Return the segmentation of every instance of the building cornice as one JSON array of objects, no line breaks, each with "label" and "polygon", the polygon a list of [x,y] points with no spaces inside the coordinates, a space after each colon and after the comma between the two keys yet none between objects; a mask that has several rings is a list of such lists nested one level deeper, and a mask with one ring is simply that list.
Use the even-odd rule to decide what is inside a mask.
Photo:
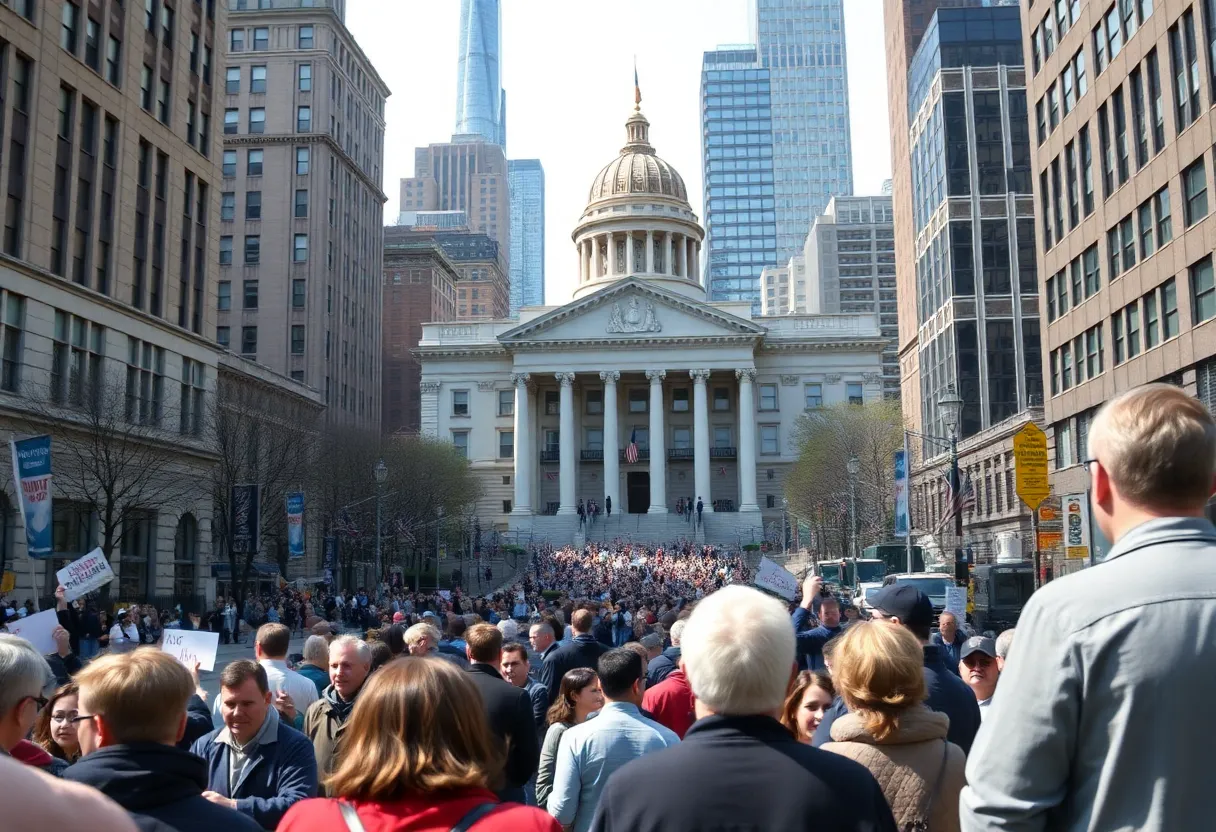
[{"label": "building cornice", "polygon": [[366,174],[359,163],[344,150],[332,136],[323,133],[253,134],[224,135],[224,147],[251,147],[271,145],[325,144],[352,167],[358,177],[379,199],[382,204],[387,203],[388,197],[381,189],[380,184]]}]

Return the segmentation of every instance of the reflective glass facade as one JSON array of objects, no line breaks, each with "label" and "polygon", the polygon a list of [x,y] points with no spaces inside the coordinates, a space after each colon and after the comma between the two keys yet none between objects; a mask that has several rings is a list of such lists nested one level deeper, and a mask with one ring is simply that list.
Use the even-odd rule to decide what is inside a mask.
[{"label": "reflective glass facade", "polygon": [[505,146],[505,95],[501,87],[500,60],[501,51],[500,0],[461,0],[457,89],[456,135],[479,135],[486,141]]},{"label": "reflective glass facade", "polygon": [[939,9],[931,22],[911,63],[908,81],[912,136],[911,164],[917,249],[916,292],[923,427],[930,434],[947,435],[937,402],[953,384],[964,402],[958,433],[965,438],[1013,416],[1042,399],[1041,354],[1028,118],[1021,48],[1021,28],[1018,7]]},{"label": "reflective glass facade", "polygon": [[758,309],[760,301],[760,274],[765,266],[774,266],[778,263],[770,83],[769,71],[758,66],[754,47],[705,52],[701,84],[703,136],[704,220],[708,239],[704,282],[711,301],[751,301]]},{"label": "reflective glass facade", "polygon": [[544,275],[545,261],[545,175],[540,160],[512,160],[508,162],[510,202],[510,316],[516,318],[521,307],[543,305],[545,281]]}]

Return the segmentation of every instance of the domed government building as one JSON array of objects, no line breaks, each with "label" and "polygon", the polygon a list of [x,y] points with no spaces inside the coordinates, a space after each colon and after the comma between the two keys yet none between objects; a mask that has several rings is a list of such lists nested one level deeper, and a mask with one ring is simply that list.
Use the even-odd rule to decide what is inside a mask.
[{"label": "domed government building", "polygon": [[427,323],[417,353],[422,366],[422,433],[453,442],[466,454],[483,487],[476,515],[500,530],[516,530],[558,543],[581,541],[577,503],[595,501],[602,511],[598,522],[585,533],[590,538],[665,541],[694,534],[676,511],[679,500],[704,503],[704,522],[695,537],[726,545],[761,540],[766,526],[782,518],[783,478],[797,455],[792,443],[795,423],[808,409],[844,402],[858,403],[882,399],[881,352],[885,344],[872,314],[755,316],[749,302],[707,302],[700,266],[704,233],[679,172],[656,154],[640,104],[626,121],[627,144],[593,179],[586,206],[572,233],[578,281],[570,303],[521,309],[519,320]]}]

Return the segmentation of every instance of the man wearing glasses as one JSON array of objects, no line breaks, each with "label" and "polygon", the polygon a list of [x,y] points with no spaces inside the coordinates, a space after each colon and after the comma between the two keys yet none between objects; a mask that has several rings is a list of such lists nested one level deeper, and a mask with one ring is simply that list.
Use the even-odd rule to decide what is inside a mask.
[{"label": "man wearing glasses", "polygon": [[25,756],[13,753],[25,740],[33,726],[39,712],[48,702],[46,695],[54,684],[54,677],[46,661],[28,641],[10,634],[0,634],[0,756]]}]

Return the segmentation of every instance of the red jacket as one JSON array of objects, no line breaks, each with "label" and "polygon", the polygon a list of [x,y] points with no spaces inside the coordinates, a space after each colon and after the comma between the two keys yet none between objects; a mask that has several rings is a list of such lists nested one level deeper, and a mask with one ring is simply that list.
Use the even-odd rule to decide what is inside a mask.
[{"label": "red jacket", "polygon": [[[485,802],[497,802],[497,798],[489,790],[469,789],[438,799],[433,795],[412,796],[391,803],[353,802],[366,832],[449,832],[471,809]],[[540,809],[506,802],[471,826],[477,832],[561,832],[561,828],[555,819]],[[346,829],[337,800],[320,798],[301,801],[291,807],[278,825],[277,832],[333,832]]]},{"label": "red jacket", "polygon": [[673,731],[682,739],[695,720],[693,692],[683,671],[677,668],[655,687],[647,689],[644,695],[642,708],[651,713],[656,721]]}]

